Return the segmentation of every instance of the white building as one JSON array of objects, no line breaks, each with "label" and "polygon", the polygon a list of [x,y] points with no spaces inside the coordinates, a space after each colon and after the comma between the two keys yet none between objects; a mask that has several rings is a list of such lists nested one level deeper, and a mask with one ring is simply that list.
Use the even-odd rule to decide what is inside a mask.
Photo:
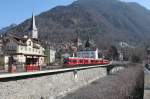
[{"label": "white building", "polygon": [[0,41],[0,55],[3,55],[4,54],[3,49],[3,38],[1,36]]},{"label": "white building", "polygon": [[0,40],[0,69],[4,68],[4,55],[3,44],[3,40],[1,35]]},{"label": "white building", "polygon": [[98,49],[93,49],[95,50],[86,50],[78,51],[77,53],[77,57],[82,58],[91,58],[98,59]]},{"label": "white building", "polygon": [[50,63],[51,63],[55,62],[55,58],[56,50],[52,49],[50,49]]},{"label": "white building", "polygon": [[22,38],[11,36],[6,38],[5,39],[5,48],[4,46],[5,51],[5,55],[6,55],[5,59],[5,63],[9,63],[9,57],[11,57],[12,56],[17,63],[31,64],[31,63],[33,64],[40,65],[44,64],[44,50],[45,50],[40,44],[37,40],[27,37]]},{"label": "white building", "polygon": [[78,50],[77,53],[77,57],[82,58],[91,58],[98,59],[98,49],[95,47],[94,43],[91,42],[89,36],[88,39],[85,44],[85,48],[81,50]]},{"label": "white building", "polygon": [[40,43],[38,39],[38,33],[35,23],[35,18],[33,14],[32,16],[31,27],[29,29],[29,35],[27,36],[21,37],[23,38],[10,35],[4,38],[4,46],[5,60],[5,64],[9,64],[12,60],[13,58],[13,62],[17,64],[23,64],[27,65],[31,64],[36,66],[40,66],[40,65],[44,64],[44,50],[45,50]]},{"label": "white building", "polygon": [[47,57],[46,56],[45,60],[47,64],[54,63],[55,62],[55,58],[56,50],[53,48],[49,48],[51,47],[45,49],[45,54]]}]

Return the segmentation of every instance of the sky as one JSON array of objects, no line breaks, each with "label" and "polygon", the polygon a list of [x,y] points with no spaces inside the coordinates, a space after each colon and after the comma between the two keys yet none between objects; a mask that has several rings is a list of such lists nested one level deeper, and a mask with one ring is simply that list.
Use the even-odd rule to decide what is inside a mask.
[{"label": "sky", "polygon": [[122,0],[120,1],[132,2],[136,2],[145,7],[148,9],[150,9],[150,0]]},{"label": "sky", "polygon": [[67,5],[71,4],[71,3],[76,0],[0,0],[0,29],[4,27],[8,26],[13,23],[18,24],[31,17],[32,16],[32,12],[34,12],[35,15],[37,15],[44,11],[46,11],[57,6],[62,5]]},{"label": "sky", "polygon": [[[37,15],[44,11],[46,11],[54,7],[61,5],[67,5],[71,4],[71,3],[76,0],[0,0],[0,13],[1,11],[0,18],[0,29],[4,27],[8,26],[13,23],[18,24],[29,18],[31,18],[32,13],[33,11],[35,15]],[[139,3],[144,6],[150,9],[150,0],[123,0],[121,1],[131,2],[135,2]]]}]

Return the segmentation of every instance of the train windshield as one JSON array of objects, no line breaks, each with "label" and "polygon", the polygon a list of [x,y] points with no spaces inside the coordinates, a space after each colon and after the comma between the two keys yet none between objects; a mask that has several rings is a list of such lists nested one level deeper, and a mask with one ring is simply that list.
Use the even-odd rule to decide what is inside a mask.
[{"label": "train windshield", "polygon": [[68,60],[68,58],[64,58],[64,64],[68,63],[69,58]]}]

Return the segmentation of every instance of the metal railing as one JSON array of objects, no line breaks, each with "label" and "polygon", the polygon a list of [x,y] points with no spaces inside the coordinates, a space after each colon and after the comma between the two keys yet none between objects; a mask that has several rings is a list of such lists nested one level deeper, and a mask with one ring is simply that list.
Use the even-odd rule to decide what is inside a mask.
[{"label": "metal railing", "polygon": [[42,76],[40,75],[51,74],[56,74],[60,73],[67,72],[75,71],[88,69],[95,68],[101,68],[99,67],[104,68],[108,66],[109,66],[109,64],[107,65],[98,65],[92,66],[82,67],[68,68],[60,69],[52,70],[38,71],[32,72],[28,72],[14,73],[2,74],[1,73],[0,78],[12,78],[17,77],[28,76],[38,75]]}]

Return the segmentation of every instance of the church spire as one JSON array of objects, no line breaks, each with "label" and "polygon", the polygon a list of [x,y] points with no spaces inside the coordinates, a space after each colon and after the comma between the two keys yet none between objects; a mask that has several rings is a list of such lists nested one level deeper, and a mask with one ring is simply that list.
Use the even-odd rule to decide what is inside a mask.
[{"label": "church spire", "polygon": [[31,33],[30,36],[35,39],[39,38],[38,37],[38,32],[35,22],[35,18],[34,13],[32,13],[32,17],[30,29],[31,32],[29,33]]},{"label": "church spire", "polygon": [[91,39],[90,34],[88,34],[88,37],[86,42],[85,45],[86,48],[90,48],[95,47],[94,41],[95,40]]},{"label": "church spire", "polygon": [[86,42],[85,45],[86,49],[87,47],[91,47],[90,37],[89,34]]}]

